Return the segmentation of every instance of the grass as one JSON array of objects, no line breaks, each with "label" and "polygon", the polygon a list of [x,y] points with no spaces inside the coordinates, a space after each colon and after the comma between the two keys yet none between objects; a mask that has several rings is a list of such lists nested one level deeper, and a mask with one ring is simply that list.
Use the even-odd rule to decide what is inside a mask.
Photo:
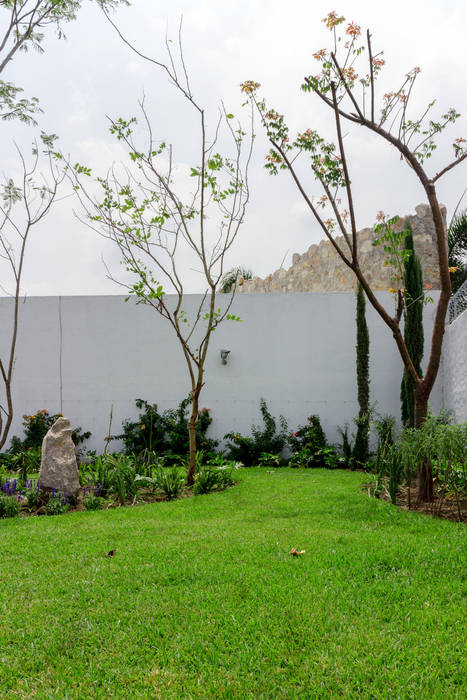
[{"label": "grass", "polygon": [[[466,631],[467,556],[465,526],[395,509],[389,504],[368,498],[360,486],[366,475],[346,472],[244,469],[238,486],[223,493],[117,510],[0,521],[0,696],[7,698],[307,698],[467,698]],[[307,551],[297,559],[287,554],[294,545]],[[104,554],[115,548],[113,558]]]}]

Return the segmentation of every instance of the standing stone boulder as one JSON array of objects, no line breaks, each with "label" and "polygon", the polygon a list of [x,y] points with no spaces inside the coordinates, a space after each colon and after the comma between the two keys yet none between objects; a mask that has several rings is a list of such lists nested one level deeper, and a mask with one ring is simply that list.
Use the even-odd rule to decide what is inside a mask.
[{"label": "standing stone boulder", "polygon": [[72,431],[70,422],[67,418],[61,417],[56,420],[43,439],[41,463],[38,481],[43,492],[58,491],[69,496],[71,500],[76,501],[80,490],[80,486],[75,447],[72,438]]}]

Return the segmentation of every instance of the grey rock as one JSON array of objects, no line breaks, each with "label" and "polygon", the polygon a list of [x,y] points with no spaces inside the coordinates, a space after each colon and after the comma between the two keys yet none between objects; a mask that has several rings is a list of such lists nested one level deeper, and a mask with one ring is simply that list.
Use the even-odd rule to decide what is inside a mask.
[{"label": "grey rock", "polygon": [[73,501],[77,500],[80,490],[79,477],[76,456],[75,446],[72,439],[72,429],[68,418],[60,417],[55,422],[45,436],[42,445],[42,454],[40,470],[38,479],[42,490],[48,492],[55,490],[68,495]]},{"label": "grey rock", "polygon": [[420,204],[415,207],[416,214],[417,213],[418,218],[424,218],[430,215],[431,215],[431,211],[429,205],[425,204]]},{"label": "grey rock", "polygon": [[[237,291],[247,293],[268,293],[272,291],[350,291],[355,289],[355,278],[338,256],[328,239],[323,239],[317,244],[312,244],[304,254],[294,253],[292,259],[292,265],[288,270],[280,269],[263,279],[255,278],[253,283],[245,282],[242,286],[238,285]],[[415,249],[421,260],[424,282],[432,285],[434,289],[439,288],[439,273],[438,268],[435,231],[430,208],[427,204],[421,204],[416,207],[417,214],[400,218],[395,225],[395,230],[401,230],[406,218],[410,220],[414,233]],[[358,232],[360,263],[365,273],[370,276],[374,290],[385,290],[390,286],[394,286],[390,276],[391,270],[384,263],[387,255],[381,246],[373,247],[374,232],[368,227]],[[335,240],[344,252],[349,255],[348,246],[340,234]],[[446,217],[446,208],[441,204],[442,216]]]}]

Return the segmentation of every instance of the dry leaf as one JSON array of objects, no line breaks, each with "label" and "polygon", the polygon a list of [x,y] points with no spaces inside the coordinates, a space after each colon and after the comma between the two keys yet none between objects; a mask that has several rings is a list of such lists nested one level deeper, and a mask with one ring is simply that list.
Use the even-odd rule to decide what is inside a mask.
[{"label": "dry leaf", "polygon": [[290,550],[289,554],[293,556],[298,556],[302,555],[307,551],[305,550],[300,550],[296,547],[295,547]]}]

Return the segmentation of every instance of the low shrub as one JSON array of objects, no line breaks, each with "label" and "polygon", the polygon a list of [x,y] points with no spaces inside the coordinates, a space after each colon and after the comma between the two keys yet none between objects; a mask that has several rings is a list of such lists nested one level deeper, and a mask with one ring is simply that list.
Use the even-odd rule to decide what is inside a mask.
[{"label": "low shrub", "polygon": [[[189,440],[187,423],[188,419],[188,410],[192,400],[188,397],[182,401],[177,409],[169,409],[163,413],[166,430],[168,446],[166,452],[166,457],[174,461],[178,461],[180,455],[185,455],[189,453]],[[214,451],[219,442],[206,436],[207,431],[212,422],[212,418],[210,414],[210,409],[206,408],[202,408],[199,412],[196,423],[196,442],[198,450],[209,451]]]},{"label": "low shrub", "polygon": [[195,475],[195,480],[193,490],[195,494],[205,494],[217,489],[222,489],[234,484],[233,470],[240,468],[240,463],[236,463],[220,456],[216,459],[208,462],[200,466]]},{"label": "low shrub", "polygon": [[[23,416],[24,434],[23,440],[16,436],[11,439],[10,446],[8,452],[13,455],[31,450],[41,450],[43,439],[48,431],[59,417],[63,417],[61,413],[50,415],[46,409],[42,409],[35,414]],[[82,427],[77,427],[72,432],[72,438],[75,446],[80,445],[92,435],[90,431],[83,432]]]},{"label": "low shrub", "polygon": [[289,466],[294,467],[317,468],[336,468],[345,464],[345,458],[340,457],[335,448],[327,444],[326,437],[320,422],[319,416],[315,415],[309,416],[307,424],[298,428],[296,432],[292,433],[288,436],[288,442],[292,451],[291,457],[289,461]]},{"label": "low shrub", "polygon": [[25,486],[24,495],[27,505],[29,511],[36,510],[40,506],[41,500],[41,495],[39,482],[31,479],[26,482]]},{"label": "low shrub", "polygon": [[70,506],[70,500],[67,494],[63,494],[60,492],[52,491],[47,502],[45,507],[47,515],[59,515],[64,513],[69,510]]},{"label": "low shrub", "polygon": [[9,468],[11,470],[17,471],[23,485],[26,483],[29,473],[34,473],[39,471],[41,462],[41,449],[37,447],[29,447],[31,448],[22,449],[15,453],[10,455]]},{"label": "low shrub", "polygon": [[258,461],[259,466],[273,468],[279,467],[283,465],[283,461],[280,454],[274,454],[263,452],[259,458]]},{"label": "low shrub", "polygon": [[322,448],[326,447],[326,437],[320,422],[319,416],[315,415],[308,416],[308,423],[305,425],[298,428],[296,432],[288,434],[288,440],[292,453],[299,452],[301,449],[306,448],[311,452],[318,453]]},{"label": "low shrub", "polygon": [[467,493],[467,423],[459,424],[449,424],[450,416],[443,412],[440,416],[429,415],[420,429],[404,429],[398,444],[408,479],[412,478],[423,465],[430,465],[433,473],[433,477],[438,487],[439,507],[446,498],[454,498],[461,519],[461,506],[460,501]]},{"label": "low shrub", "polygon": [[341,437],[340,449],[342,460],[342,467],[344,468],[351,469],[353,465],[353,448],[352,439],[349,435],[349,427],[347,422],[342,429],[339,425],[337,429]]},{"label": "low shrub", "polygon": [[205,464],[201,468],[195,476],[195,480],[193,490],[195,494],[205,494],[210,492],[219,486],[219,471],[217,467],[211,464]]},{"label": "low shrub", "polygon": [[[142,455],[164,455],[167,461],[178,463],[181,457],[189,453],[189,442],[187,422],[188,418],[188,410],[192,399],[188,397],[181,402],[177,409],[169,409],[160,414],[156,404],[150,404],[142,399],[137,399],[135,403],[140,412],[137,421],[125,420],[122,425],[123,431],[120,435],[111,436],[107,439],[118,439],[123,441],[126,454],[135,454],[140,460]],[[207,437],[206,433],[212,421],[209,409],[203,408],[199,413],[196,423],[197,448],[204,450],[214,450],[218,442]],[[152,456],[150,460],[146,460],[147,464],[151,463]]]},{"label": "low shrub", "polygon": [[109,470],[107,476],[109,483],[109,491],[115,495],[122,505],[127,500],[135,497],[138,490],[138,484],[136,479],[138,472],[135,461],[129,455],[117,454],[115,455],[105,455],[104,463],[107,463]]},{"label": "low shrub", "polygon": [[156,487],[163,491],[169,501],[178,497],[185,482],[185,471],[175,466],[172,467],[166,468],[160,467],[156,469],[153,479]]},{"label": "low shrub", "polygon": [[84,489],[99,489],[99,496],[107,496],[112,490],[113,473],[115,469],[115,460],[118,455],[110,454],[105,454],[96,457],[88,464],[81,462],[79,468],[79,474],[80,482]]},{"label": "low shrub", "polygon": [[102,508],[105,501],[103,498],[92,493],[87,493],[83,498],[83,504],[86,510],[92,511],[97,510]]},{"label": "low shrub", "polygon": [[269,411],[265,400],[261,397],[260,402],[260,409],[263,421],[263,428],[253,425],[251,429],[251,436],[243,436],[239,433],[228,432],[223,438],[231,441],[227,443],[228,454],[230,458],[241,463],[246,466],[252,466],[258,464],[262,453],[276,454],[281,453],[287,442],[287,431],[288,431],[286,419],[281,415],[279,418],[280,430],[278,430],[276,420]]},{"label": "low shrub", "polygon": [[21,505],[18,496],[10,495],[0,495],[0,519],[15,517],[18,515],[21,509]]},{"label": "low shrub", "polygon": [[467,494],[467,424],[449,424],[450,416],[444,412],[438,416],[429,415],[419,429],[405,428],[395,441],[393,435],[394,420],[390,417],[386,417],[384,423],[378,431],[378,443],[375,462],[375,481],[374,492],[377,497],[386,489],[393,503],[396,503],[398,490],[404,481],[409,484],[420,468],[428,466],[432,471],[436,488],[434,510],[440,512],[444,500],[449,498],[456,502],[459,520],[462,519],[461,501]]},{"label": "low shrub", "polygon": [[294,468],[325,468],[332,469],[344,467],[345,463],[344,458],[339,455],[334,447],[330,446],[326,446],[316,451],[308,447],[302,447],[299,451],[292,454],[289,461],[288,466]]}]

